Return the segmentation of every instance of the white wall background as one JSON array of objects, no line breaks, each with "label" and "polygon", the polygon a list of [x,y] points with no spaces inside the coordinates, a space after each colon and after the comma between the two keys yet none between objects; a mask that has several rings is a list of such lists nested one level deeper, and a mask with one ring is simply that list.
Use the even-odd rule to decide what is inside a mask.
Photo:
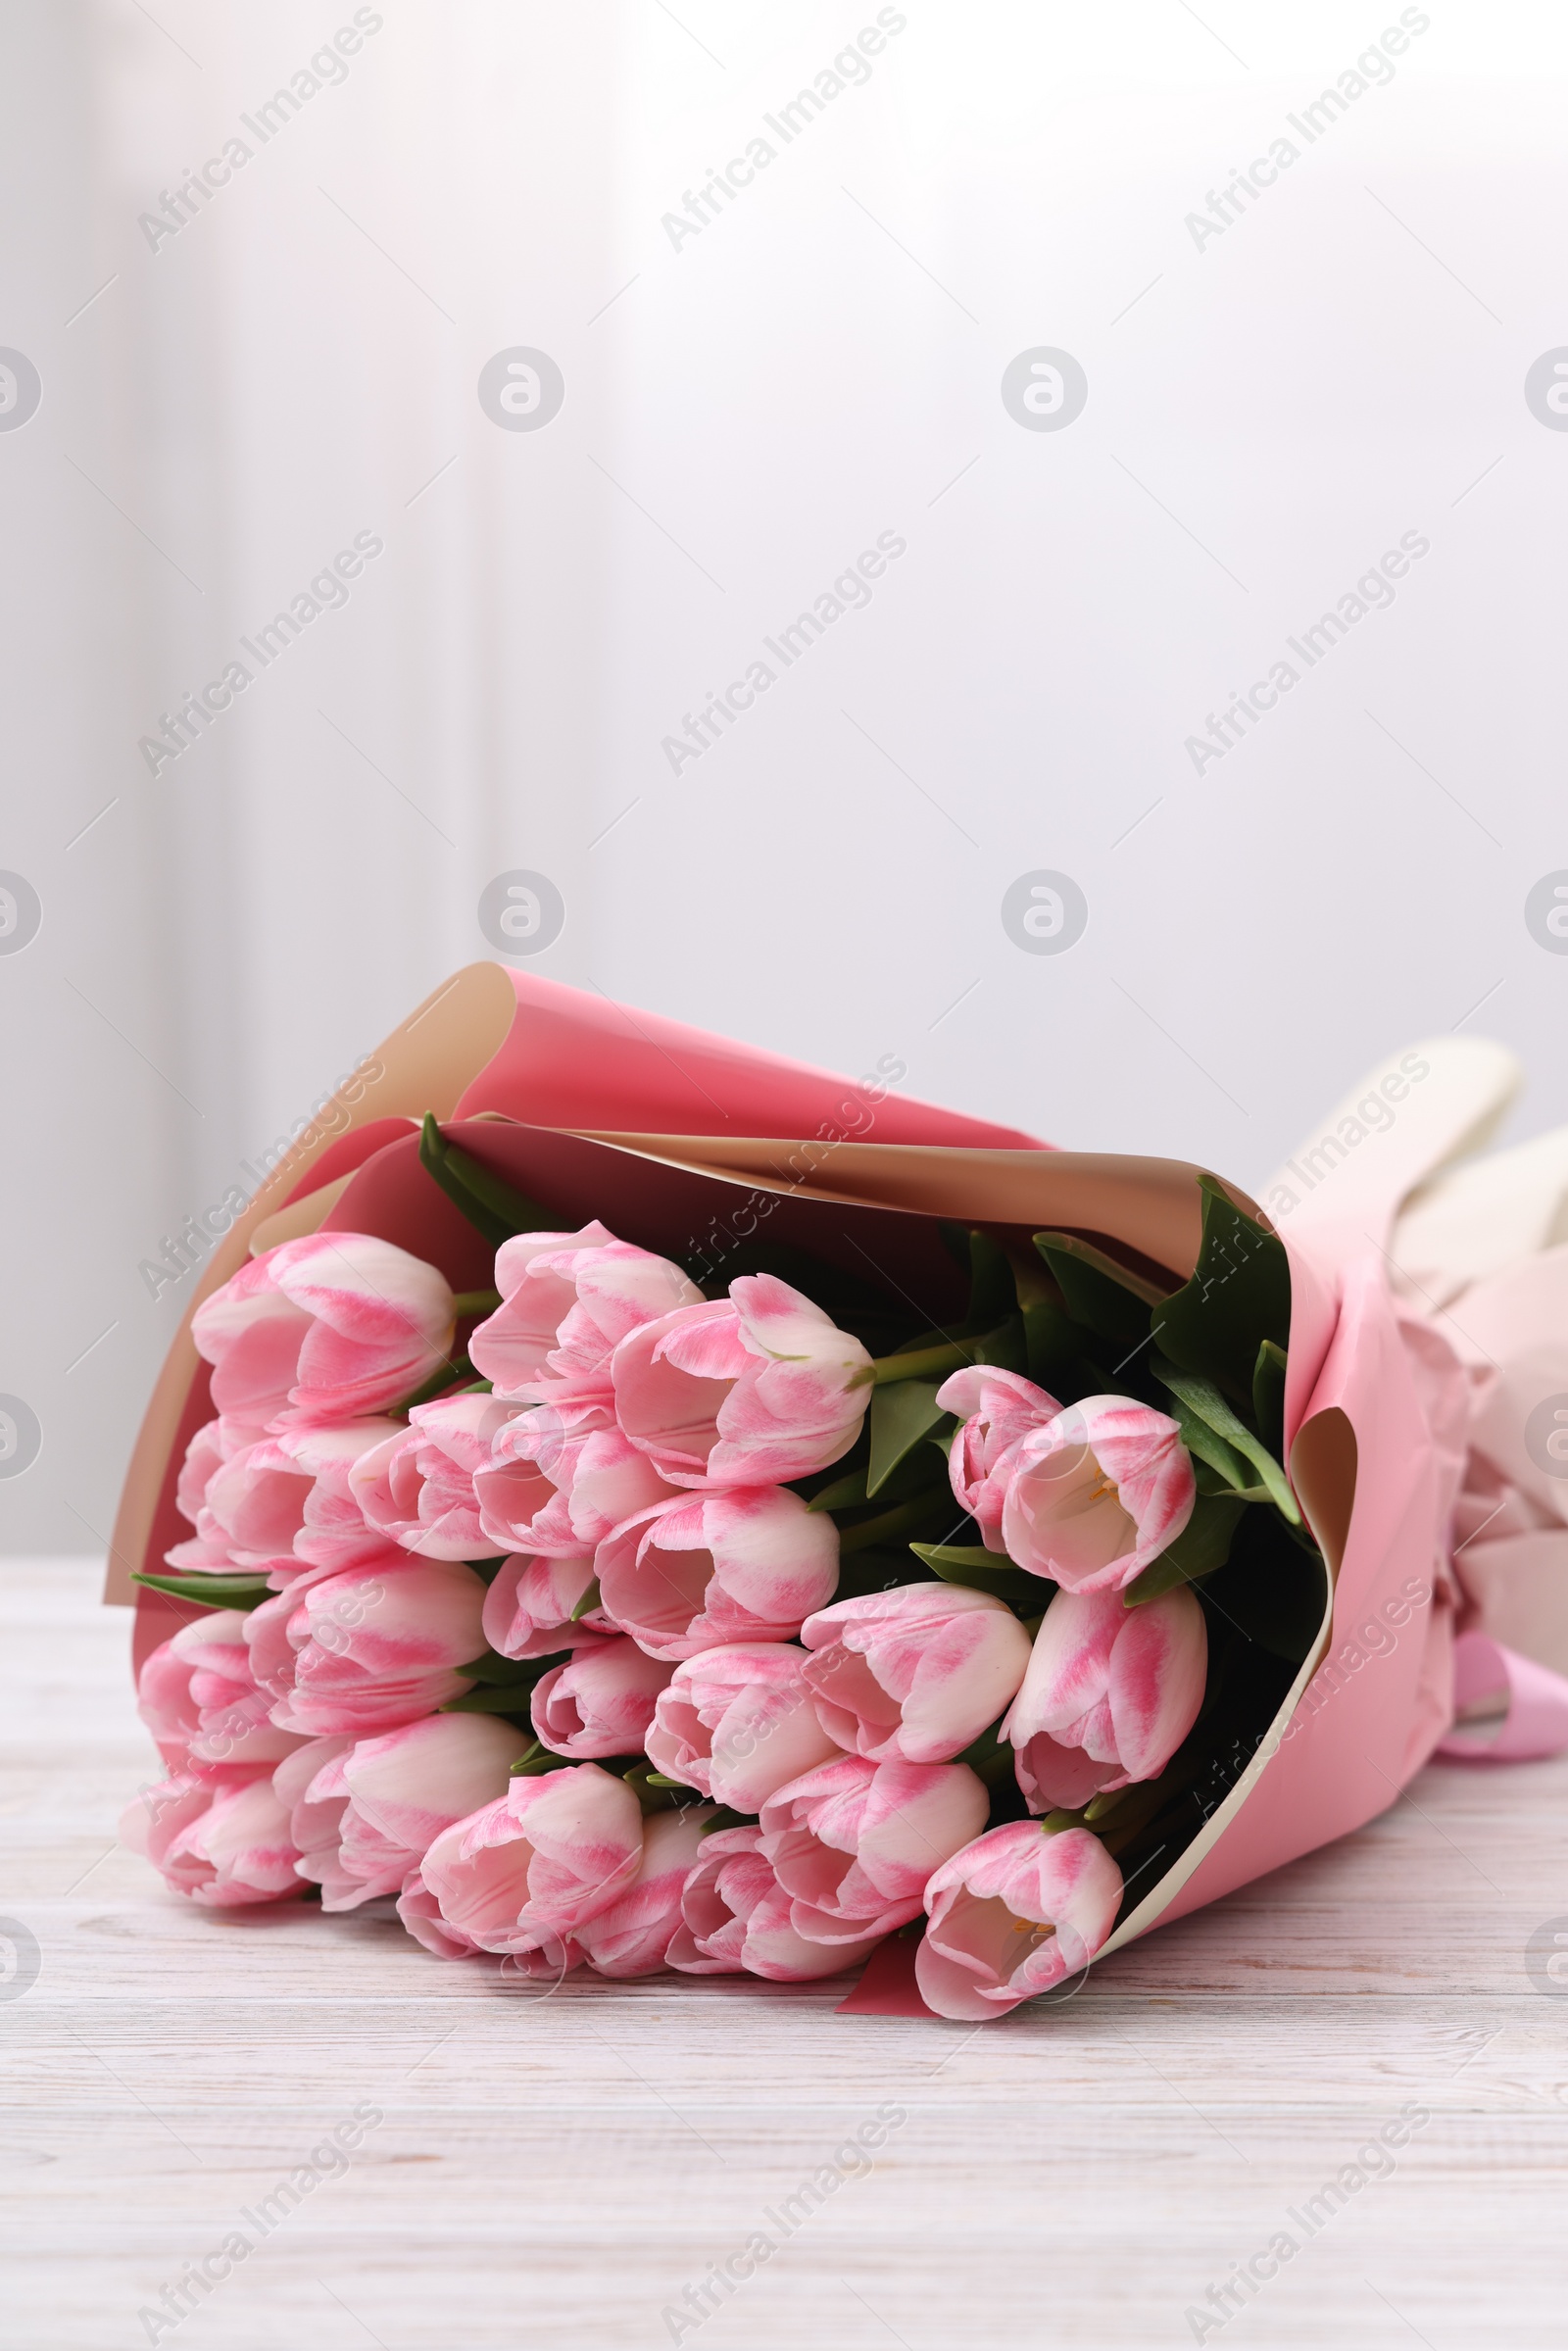
[{"label": "white wall background", "polygon": [[[1433,6],[1395,71],[1309,147],[1285,124],[1400,17],[1392,4],[1145,0],[1098,12],[1046,0],[911,0],[872,71],[787,147],[762,124],[876,16],[851,0],[471,0],[461,10],[385,0],[359,55],[263,147],[239,124],[353,16],[318,0],[12,0],[0,110],[8,246],[0,333],[42,376],[38,413],[0,438],[6,702],[0,862],[39,894],[38,936],[0,959],[8,1279],[0,1383],[40,1417],[40,1458],[0,1487],[0,1546],[81,1549],[102,1537],[146,1388],[183,1299],[148,1297],[136,1265],[449,969],[485,952],[478,896],[506,868],[547,872],[567,911],[539,970],[850,1069],[896,1050],[914,1089],[1081,1147],[1181,1152],[1255,1184],[1344,1085],[1383,1052],[1433,1030],[1502,1036],[1533,1068],[1518,1134],[1568,1117],[1561,1014],[1568,965],[1526,929],[1526,893],[1568,859],[1559,716],[1568,442],[1526,407],[1526,368],[1568,338],[1567,20],[1527,0]],[[150,775],[137,741],[363,529],[385,553],[181,758]],[[673,774],[661,741],[886,529],[908,551],[719,744]],[[1183,743],[1408,531],[1431,553],[1241,744],[1198,776]],[[1088,899],[1088,931],[1059,956],[1020,953],[999,914],[1007,885],[1037,867],[1067,871]],[[511,345],[542,347],[564,373],[564,406],[541,431],[500,430],[476,398],[484,362]],[[999,394],[1007,362],[1038,345],[1066,348],[1088,373],[1088,406],[1063,431],[1022,430]],[[137,217],[238,130],[256,152],[198,217],[151,250]],[[718,219],[673,247],[661,217],[761,131],[780,152]],[[1303,152],[1250,212],[1199,249],[1184,218],[1283,133]]]}]

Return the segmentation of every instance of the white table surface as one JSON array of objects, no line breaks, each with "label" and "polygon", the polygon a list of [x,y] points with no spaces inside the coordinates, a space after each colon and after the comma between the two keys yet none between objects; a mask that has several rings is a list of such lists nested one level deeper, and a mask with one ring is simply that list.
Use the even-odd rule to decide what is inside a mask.
[{"label": "white table surface", "polygon": [[[340,2177],[324,2179],[179,2326],[155,2334],[183,2351],[639,2351],[678,2340],[710,2351],[951,2351],[1190,2344],[1208,2287],[1287,2228],[1302,2248],[1205,2342],[1250,2346],[1559,2351],[1568,2339],[1568,2003],[1526,1975],[1526,1942],[1568,1906],[1568,1761],[1504,1769],[1436,1765],[1367,1830],[1117,1955],[1067,2004],[983,2028],[834,2015],[845,1986],[665,1978],[624,1986],[572,1979],[552,1995],[421,1953],[393,1922],[295,1907],[215,1916],[180,1902],[114,1839],[117,1814],[156,1766],[130,1702],[127,1613],[98,1608],[96,1562],[0,1562],[0,1910],[37,1937],[38,1980],[0,2003],[6,2096],[2,2342],[18,2351],[116,2351],[153,2339],[139,2312],[227,2235],[361,2102],[384,2112]],[[681,2298],[885,2103],[906,2113],[864,2172],[845,2181],[700,2326]],[[1289,2219],[1409,2101],[1431,2120],[1310,2238]]]}]

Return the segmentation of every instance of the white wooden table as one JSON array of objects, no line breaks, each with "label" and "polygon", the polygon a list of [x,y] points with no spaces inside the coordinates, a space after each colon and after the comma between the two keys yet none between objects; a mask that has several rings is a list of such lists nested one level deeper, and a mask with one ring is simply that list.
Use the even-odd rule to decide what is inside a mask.
[{"label": "white wooden table", "polygon": [[[710,2351],[966,2351],[966,2346],[1153,2346],[1191,2342],[1209,2287],[1289,2229],[1302,2248],[1204,2341],[1255,2345],[1558,2351],[1568,2338],[1568,2000],[1527,1976],[1524,1946],[1544,1922],[1568,1915],[1568,1762],[1491,1771],[1438,1765],[1368,1830],[1120,1954],[1066,2005],[983,2028],[835,2016],[843,1988],[671,1978],[621,1986],[570,1980],[552,1996],[421,1954],[393,1923],[295,1908],[216,1917],[180,1903],[113,1839],[118,1811],[154,1768],[129,1701],[126,1614],[99,1610],[94,1563],[0,1562],[0,1910],[37,1937],[38,1979],[0,2004],[6,2097],[0,2341],[21,2351],[117,2351],[154,2339],[191,2351],[639,2351],[678,2340]],[[384,2113],[338,2178],[323,2178],[177,2326],[150,2328],[137,2313],[218,2246],[363,2102]],[[1395,2160],[1310,2236],[1292,2219],[1407,2101],[1431,2114]],[[907,2117],[791,2230],[768,2219],[882,2105]],[[781,2248],[697,2325],[682,2293],[762,2229]]]}]

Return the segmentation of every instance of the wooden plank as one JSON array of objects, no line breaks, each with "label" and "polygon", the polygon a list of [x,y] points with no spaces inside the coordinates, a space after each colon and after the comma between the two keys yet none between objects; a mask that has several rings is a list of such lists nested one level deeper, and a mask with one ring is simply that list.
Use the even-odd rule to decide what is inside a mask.
[{"label": "wooden plank", "polygon": [[[1111,2351],[1195,2341],[1209,2289],[1288,2229],[1300,2249],[1202,2339],[1233,2344],[1560,2351],[1568,2303],[1568,2009],[1526,1977],[1523,1946],[1542,1922],[1568,1913],[1568,1761],[1502,1771],[1438,1765],[1369,1829],[1117,1955],[1071,2000],[982,2029],[833,2015],[842,1987],[666,1979],[621,1986],[571,1979],[552,1993],[427,1957],[381,1912],[332,1919],[295,1907],[220,1919],[179,1904],[114,1838],[118,1810],[155,1771],[126,1681],[127,1617],[96,1608],[96,1562],[0,1566],[0,1904],[38,1937],[43,1969],[26,1995],[2,2003],[7,2334],[24,2351],[108,2351],[153,2339],[137,2313],[238,2228],[255,2250],[159,2340],[201,2351],[289,2351],[375,2343],[394,2351],[622,2351],[700,2339],[704,2351],[946,2351],[991,2340]],[[278,2188],[361,2104],[383,2118],[307,2192]],[[1324,2189],[1407,2104],[1430,2117],[1356,2188]],[[701,2281],[760,2229],[778,2241],[769,2260],[725,2293]],[[886,2137],[871,2156],[852,2149],[852,2134],[881,2110]]]}]

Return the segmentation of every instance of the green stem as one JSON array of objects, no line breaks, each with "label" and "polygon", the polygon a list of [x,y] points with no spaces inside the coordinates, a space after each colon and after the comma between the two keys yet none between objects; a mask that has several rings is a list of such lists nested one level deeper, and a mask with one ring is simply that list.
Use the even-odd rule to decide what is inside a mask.
[{"label": "green stem", "polygon": [[935,1490],[840,1533],[840,1556],[873,1546],[890,1538],[902,1535],[908,1530],[931,1522],[933,1511],[950,1520],[953,1508],[951,1496],[943,1490]]},{"label": "green stem", "polygon": [[980,1340],[951,1342],[942,1346],[891,1355],[873,1360],[872,1375],[874,1384],[881,1385],[914,1379],[930,1380],[964,1367],[976,1360],[976,1350],[985,1344]]},{"label": "green stem", "polygon": [[484,1316],[495,1310],[502,1303],[500,1291],[490,1288],[454,1294],[454,1313],[459,1318]]}]

